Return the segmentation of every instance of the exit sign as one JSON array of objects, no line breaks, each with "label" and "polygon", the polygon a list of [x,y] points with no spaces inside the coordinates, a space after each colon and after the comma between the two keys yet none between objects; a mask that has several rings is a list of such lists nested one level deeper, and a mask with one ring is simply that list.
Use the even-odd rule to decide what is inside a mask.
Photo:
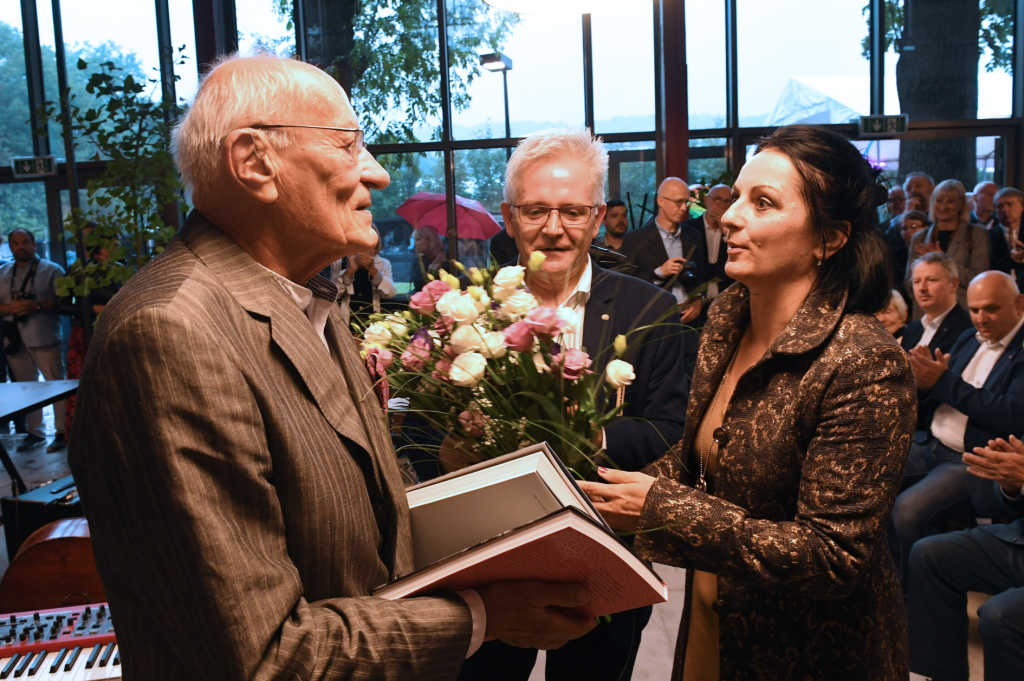
[{"label": "exit sign", "polygon": [[15,178],[26,178],[57,175],[57,166],[56,157],[52,156],[28,157],[18,157],[12,159],[12,167]]},{"label": "exit sign", "polygon": [[860,116],[860,138],[874,138],[900,136],[905,134],[908,130],[909,118],[907,114],[885,116],[881,115],[865,116]]}]

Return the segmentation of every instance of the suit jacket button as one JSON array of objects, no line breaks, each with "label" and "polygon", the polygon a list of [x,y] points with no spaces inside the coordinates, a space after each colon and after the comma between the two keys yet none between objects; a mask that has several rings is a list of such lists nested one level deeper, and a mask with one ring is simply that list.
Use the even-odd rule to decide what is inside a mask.
[{"label": "suit jacket button", "polygon": [[608,321],[610,318],[608,314],[602,314],[601,319],[604,321]]}]

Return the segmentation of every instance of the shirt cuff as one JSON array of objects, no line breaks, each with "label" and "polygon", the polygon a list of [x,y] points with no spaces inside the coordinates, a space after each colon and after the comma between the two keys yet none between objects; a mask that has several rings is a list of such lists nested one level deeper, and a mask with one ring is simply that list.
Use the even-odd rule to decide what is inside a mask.
[{"label": "shirt cuff", "polygon": [[473,655],[480,647],[484,641],[486,630],[486,610],[483,602],[476,590],[469,589],[456,592],[456,594],[463,598],[470,609],[473,622],[472,635],[469,647],[466,656],[467,659]]},{"label": "shirt cuff", "polygon": [[662,279],[666,278],[663,276],[662,272],[661,267],[660,266],[654,270],[654,274],[657,278]]},{"label": "shirt cuff", "polygon": [[1000,484],[996,483],[999,487],[999,489],[1004,498],[1011,501],[1016,501],[1021,499],[1022,495],[1023,489],[1016,494],[1012,496],[1007,493]]},{"label": "shirt cuff", "polygon": [[379,286],[382,281],[384,277],[382,272],[378,271],[377,275],[371,280],[372,285],[375,287]]}]

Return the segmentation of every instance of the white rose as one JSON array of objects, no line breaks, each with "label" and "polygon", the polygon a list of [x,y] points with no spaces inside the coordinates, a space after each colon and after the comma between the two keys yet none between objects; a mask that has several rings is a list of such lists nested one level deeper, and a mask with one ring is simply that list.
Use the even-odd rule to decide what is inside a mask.
[{"label": "white rose", "polygon": [[392,333],[387,323],[383,322],[374,322],[368,327],[364,333],[363,339],[366,346],[377,345],[385,345],[392,339]]},{"label": "white rose", "polygon": [[457,354],[480,350],[483,346],[485,330],[479,326],[475,325],[466,325],[458,327],[452,334],[450,338],[450,344]]},{"label": "white rose", "polygon": [[533,354],[532,358],[535,366],[538,372],[543,373],[550,373],[551,371],[550,367],[545,362],[542,354],[538,352],[538,353]]},{"label": "white rose", "polygon": [[453,361],[449,373],[449,377],[455,385],[465,387],[474,387],[483,377],[486,371],[486,359],[480,354],[476,352],[469,352],[458,355]]},{"label": "white rose", "polygon": [[606,379],[609,385],[616,389],[630,385],[636,377],[632,365],[622,360],[614,359],[607,364],[606,371]]},{"label": "white rose", "polygon": [[492,291],[492,295],[494,299],[500,302],[503,301],[522,289],[516,288],[504,288],[494,287]]},{"label": "white rose", "polygon": [[449,291],[442,295],[436,304],[436,310],[441,314],[449,317],[460,325],[473,323],[480,315],[474,300],[458,291]]},{"label": "white rose", "polygon": [[408,328],[402,319],[392,317],[385,322],[391,334],[396,338],[401,338],[405,337],[408,331]]},{"label": "white rose", "polygon": [[495,288],[504,289],[515,289],[523,283],[525,275],[525,268],[521,266],[508,266],[500,269],[495,275],[493,281]]},{"label": "white rose", "polygon": [[484,288],[479,286],[469,286],[466,293],[473,299],[477,306],[478,312],[483,312],[490,307],[491,300]]},{"label": "white rose", "polygon": [[507,350],[504,340],[504,334],[500,332],[488,332],[483,335],[480,351],[488,358],[499,358],[505,355]]},{"label": "white rose", "polygon": [[503,314],[514,320],[524,317],[530,313],[530,311],[538,307],[538,302],[534,296],[525,290],[518,290],[505,299],[500,308]]}]

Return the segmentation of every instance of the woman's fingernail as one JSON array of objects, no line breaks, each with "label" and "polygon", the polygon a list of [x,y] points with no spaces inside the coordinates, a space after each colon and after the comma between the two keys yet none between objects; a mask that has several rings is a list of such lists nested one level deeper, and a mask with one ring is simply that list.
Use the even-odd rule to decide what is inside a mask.
[{"label": "woman's fingernail", "polygon": [[598,469],[599,473],[604,473],[608,470],[604,467],[599,467]]}]

